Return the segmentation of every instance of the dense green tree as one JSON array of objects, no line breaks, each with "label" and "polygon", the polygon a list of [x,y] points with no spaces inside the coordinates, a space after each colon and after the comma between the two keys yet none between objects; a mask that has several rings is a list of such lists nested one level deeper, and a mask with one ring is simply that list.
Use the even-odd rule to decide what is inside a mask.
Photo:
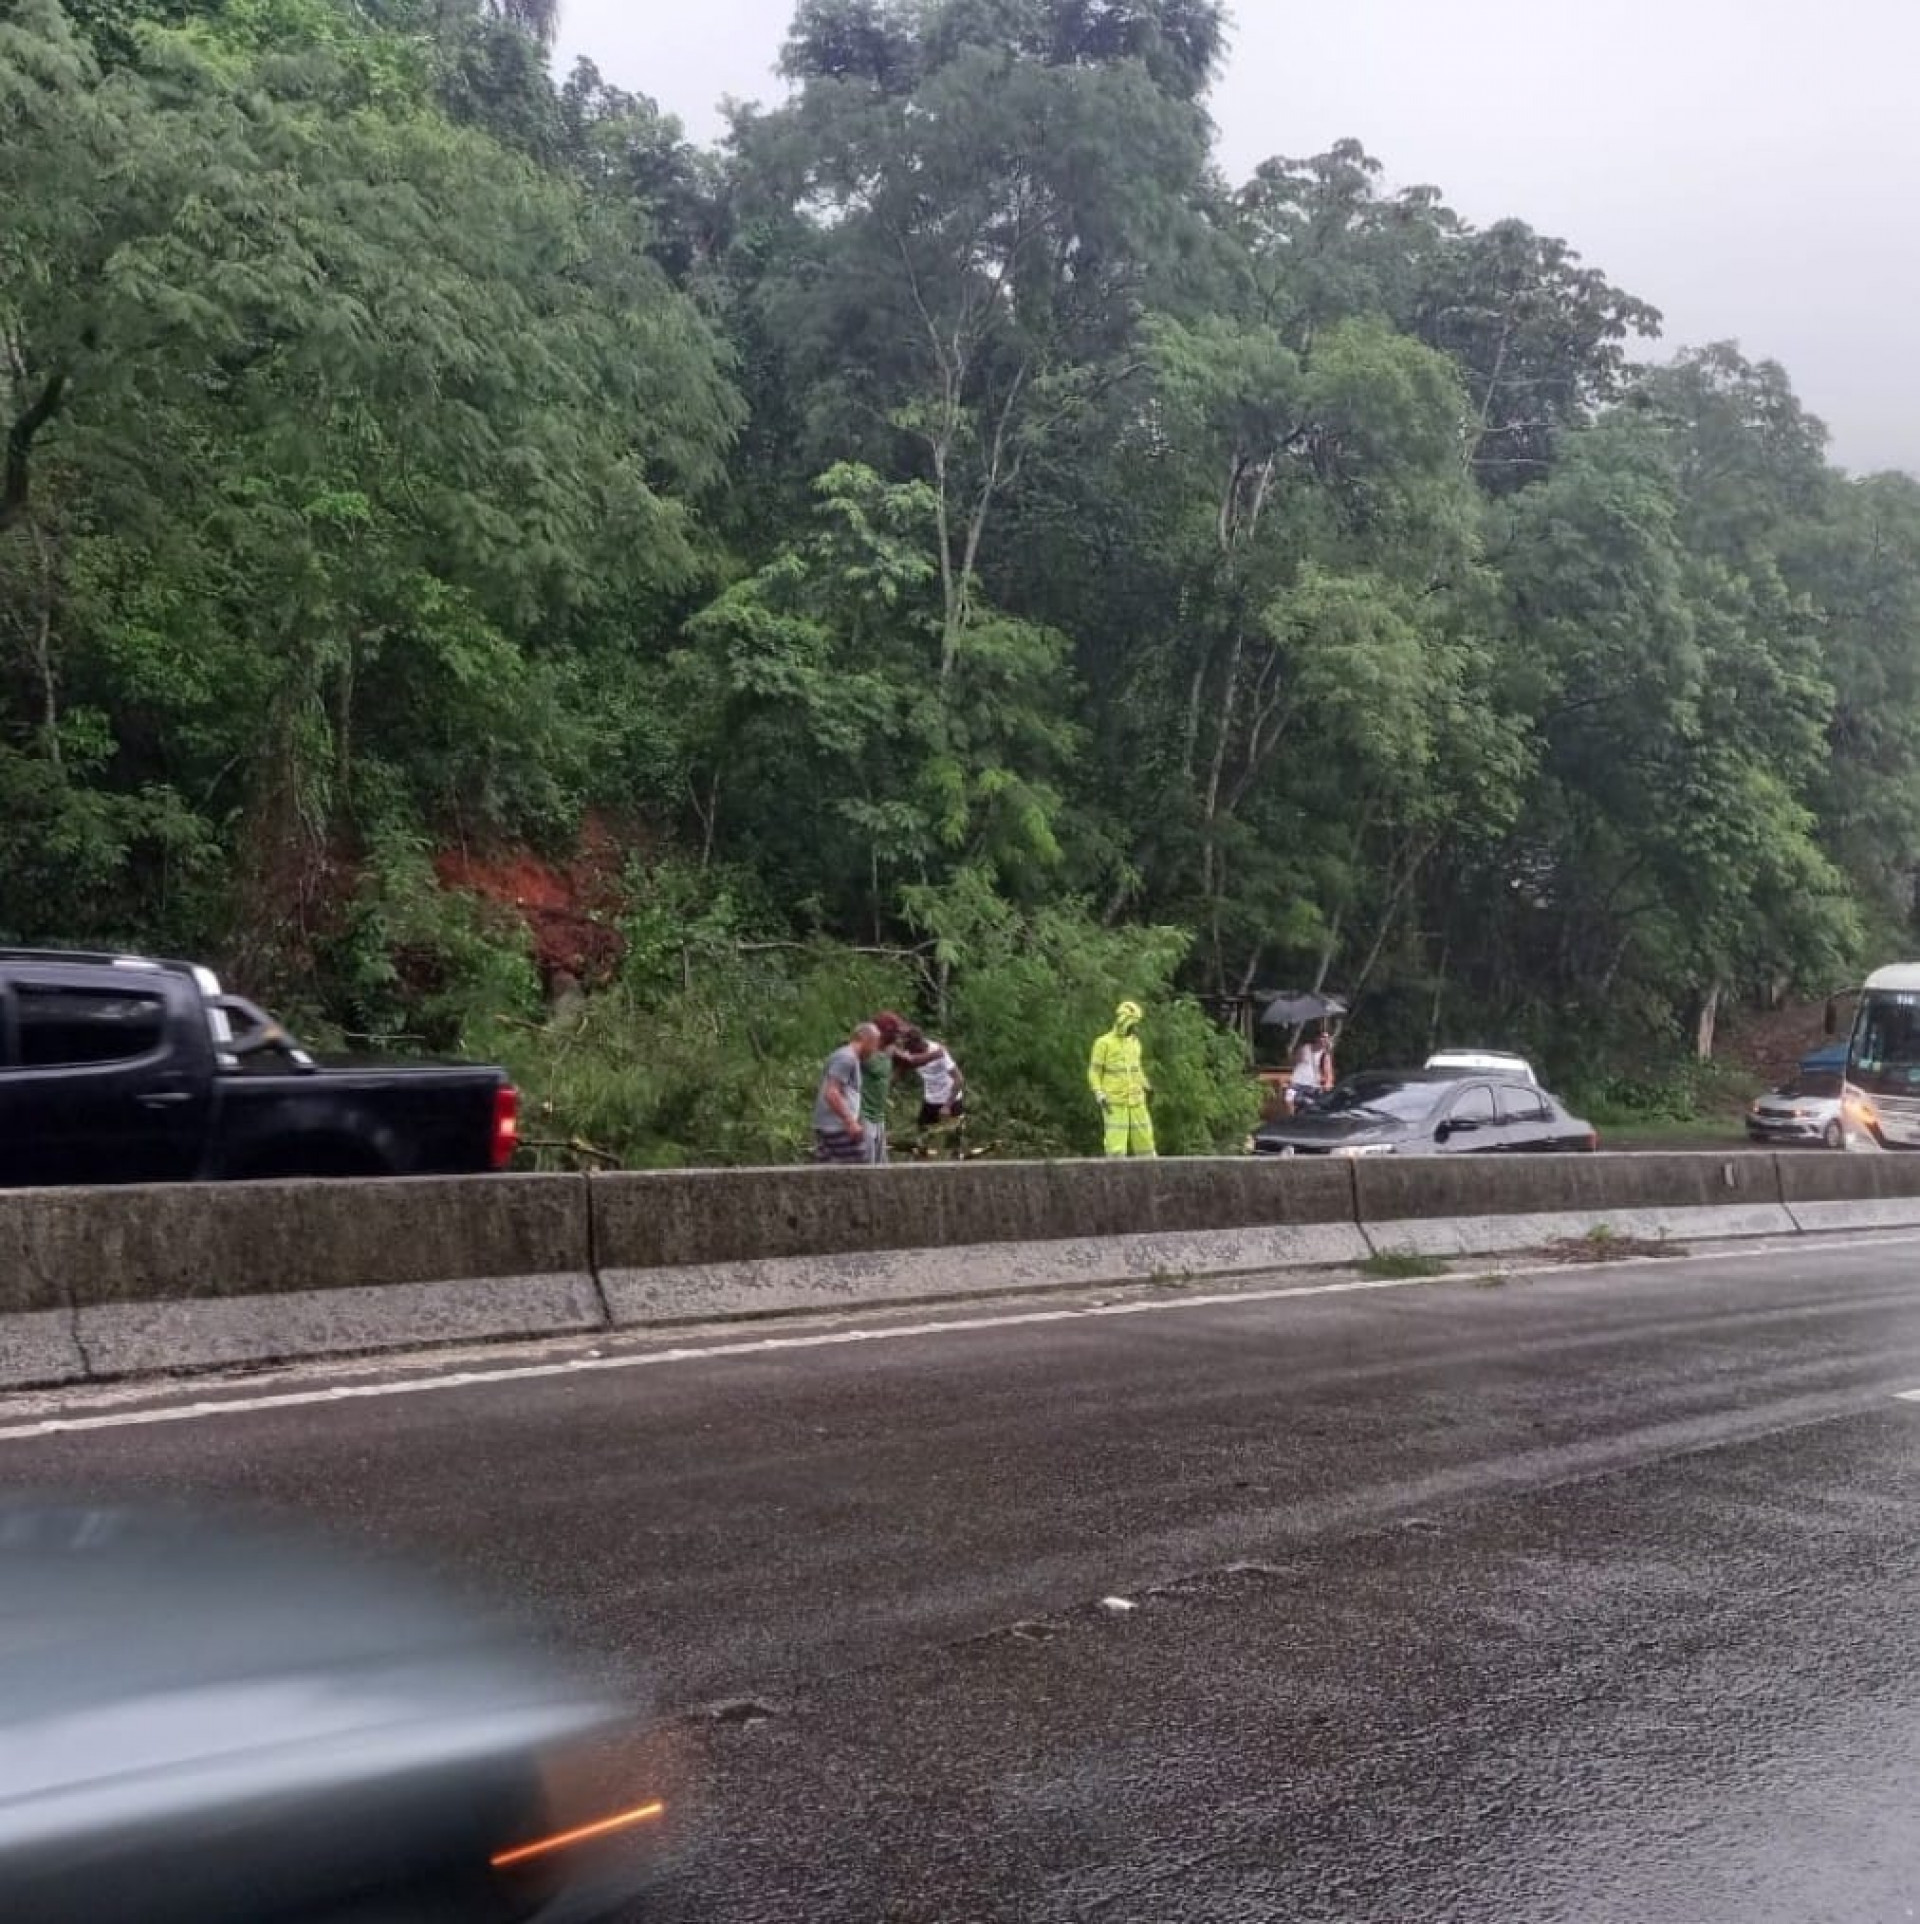
[{"label": "dense green tree", "polygon": [[690,722],[688,780],[708,857],[742,848],[770,855],[822,900],[850,881],[865,887],[865,912],[882,926],[902,886],[933,887],[958,866],[1017,890],[1058,865],[1056,783],[1073,756],[1077,733],[1062,718],[1069,686],[1064,638],[985,608],[975,612],[946,682],[939,681],[944,638],[933,492],[923,483],[889,484],[867,469],[845,464],[820,478],[816,527],[696,615],[670,667],[669,699]]},{"label": "dense green tree", "polygon": [[991,522],[1036,445],[1127,373],[1142,299],[1160,255],[1177,246],[1205,160],[1205,123],[1191,97],[1219,48],[1218,9],[1182,4],[1121,8],[1062,0],[946,0],[934,6],[816,5],[803,10],[783,63],[797,90],[788,106],[735,127],[744,167],[760,196],[808,215],[808,245],[767,272],[758,295],[787,349],[785,376],[810,396],[807,437],[823,449],[854,445],[884,474],[913,471],[931,487],[941,594],[940,679],[951,676],[973,617]]},{"label": "dense green tree", "polygon": [[1262,325],[1165,326],[1160,332],[1153,423],[1171,453],[1158,479],[1187,502],[1186,528],[1173,530],[1188,587],[1179,632],[1149,646],[1151,661],[1178,681],[1152,702],[1162,780],[1177,781],[1197,849],[1176,835],[1148,872],[1192,876],[1215,956],[1216,988],[1242,978],[1277,934],[1274,899],[1286,900],[1292,947],[1306,934],[1324,947],[1351,908],[1351,878],[1328,873],[1329,857],[1355,830],[1393,834],[1409,825],[1403,804],[1431,794],[1444,730],[1468,674],[1460,616],[1478,581],[1476,507],[1463,462],[1466,400],[1447,361],[1376,319],[1351,319],[1328,326],[1300,356]]},{"label": "dense green tree", "polygon": [[692,146],[679,122],[650,99],[608,85],[590,62],[578,61],[560,93],[559,105],[564,159],[594,194],[622,202],[645,216],[649,229],[648,252],[678,283],[685,284],[712,267],[731,239],[731,218],[727,184],[716,158]]},{"label": "dense green tree", "polygon": [[[173,787],[211,777],[178,747],[198,741],[239,807],[233,855],[242,946],[258,954],[298,945],[339,830],[399,794],[477,827],[517,812],[578,816],[585,782],[586,691],[570,729],[557,720],[580,673],[539,643],[616,610],[630,619],[691,584],[698,562],[685,497],[718,477],[731,410],[714,342],[658,275],[620,214],[411,101],[368,100],[360,74],[313,54],[204,52],[197,36],[152,34],[140,68],[103,80],[54,8],[33,4],[0,31],[0,97],[9,111],[0,256],[6,262],[11,468],[4,515],[27,526],[44,600],[32,629],[45,751],[57,744],[59,683],[117,682],[128,711],[117,758]],[[43,483],[59,529],[34,518]]]},{"label": "dense green tree", "polygon": [[1920,872],[1920,484],[1904,474],[1886,474],[1849,482],[1827,479],[1825,512],[1810,518],[1794,517],[1784,534],[1781,561],[1788,577],[1813,603],[1824,667],[1835,689],[1827,734],[1830,757],[1811,793],[1823,844],[1856,887],[1880,952],[1889,953],[1914,932],[1916,874]]},{"label": "dense green tree", "polygon": [[[1704,1051],[1731,1000],[1826,988],[1914,939],[1920,823],[1920,483],[1840,474],[1783,369],[1721,342],[1638,367],[1660,317],[1559,240],[1515,220],[1469,223],[1430,185],[1393,190],[1359,141],[1263,164],[1236,190],[1211,170],[1205,98],[1225,41],[1214,0],[800,0],[782,54],[785,94],[707,150],[647,94],[547,69],[554,8],[510,0],[0,0],[0,934],[205,949],[351,1032],[508,1052],[556,1130],[649,1161],[787,1153],[820,1045],[877,998],[915,1006],[961,1050],[995,1143],[1019,1151],[1089,1146],[1077,1064],[1116,995],[1147,999],[1171,1147],[1231,1144],[1247,1107],[1232,1048],[1188,998],[1312,981],[1356,997],[1352,1060],[1465,1033],[1534,1044],[1559,1073],[1593,1074],[1619,1051]],[[589,939],[555,947],[520,894],[566,896],[590,847]],[[589,1005],[540,1018],[541,972],[591,974]],[[480,900],[440,880],[503,875]]]},{"label": "dense green tree", "polygon": [[1834,970],[1858,933],[1839,878],[1821,848],[1809,799],[1821,779],[1831,688],[1808,630],[1808,613],[1771,568],[1748,574],[1689,544],[1691,450],[1684,437],[1636,412],[1623,412],[1571,438],[1551,477],[1504,505],[1494,546],[1508,600],[1510,677],[1540,742],[1539,774],[1517,833],[1454,899],[1469,904],[1477,934],[1453,945],[1472,971],[1503,970],[1494,992],[1546,1015],[1627,1001],[1641,1014],[1695,1019],[1710,1046],[1713,1014],[1729,987]]},{"label": "dense green tree", "polygon": [[1448,209],[1431,186],[1379,193],[1380,166],[1356,141],[1344,141],[1320,157],[1265,162],[1235,201],[1234,224],[1263,316],[1298,344],[1342,314],[1377,313],[1446,354],[1459,369],[1469,397],[1472,465],[1483,486],[1500,493],[1522,487],[1549,471],[1557,436],[1621,394],[1627,381],[1630,344],[1658,333],[1660,315],[1587,266],[1570,246],[1511,219],[1477,230]]}]

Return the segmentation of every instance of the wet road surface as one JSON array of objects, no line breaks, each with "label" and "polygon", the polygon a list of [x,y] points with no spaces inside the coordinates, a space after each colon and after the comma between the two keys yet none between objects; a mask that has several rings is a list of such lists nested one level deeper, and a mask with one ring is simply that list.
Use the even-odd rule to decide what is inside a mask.
[{"label": "wet road surface", "polygon": [[5,1481],[157,1486],[274,1503],[524,1595],[620,1681],[650,1680],[679,1724],[703,1784],[702,1840],[650,1916],[733,1924],[1116,1920],[1171,1924],[1363,1919],[1788,1921],[1905,1919],[1920,1907],[1920,1404],[1895,1398],[1920,1384],[1920,1241],[1879,1241],[1521,1279],[1197,1303],[1158,1297],[1149,1313],[1088,1316],[847,1340],[0,1443]]}]

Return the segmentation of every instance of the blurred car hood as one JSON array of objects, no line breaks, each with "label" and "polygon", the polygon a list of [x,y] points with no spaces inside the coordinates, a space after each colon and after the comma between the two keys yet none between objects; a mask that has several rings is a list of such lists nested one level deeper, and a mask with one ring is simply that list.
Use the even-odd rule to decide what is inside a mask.
[{"label": "blurred car hood", "polygon": [[177,1815],[242,1797],[254,1800],[519,1750],[604,1726],[615,1713],[559,1672],[526,1658],[507,1624],[408,1579],[278,1530],[246,1533],[189,1513],[7,1500],[0,1515],[0,1851]]}]

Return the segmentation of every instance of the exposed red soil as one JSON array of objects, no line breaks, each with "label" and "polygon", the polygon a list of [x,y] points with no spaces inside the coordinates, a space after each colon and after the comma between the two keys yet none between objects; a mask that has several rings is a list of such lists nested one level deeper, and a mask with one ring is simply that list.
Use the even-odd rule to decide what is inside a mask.
[{"label": "exposed red soil", "polygon": [[506,847],[484,853],[448,849],[435,858],[435,868],[441,886],[471,894],[520,920],[528,930],[542,978],[550,986],[565,975],[588,987],[606,981],[615,972],[625,948],[619,925],[629,903],[624,884],[630,849],[608,823],[590,818],[572,855],[563,862],[547,859],[524,847]]}]

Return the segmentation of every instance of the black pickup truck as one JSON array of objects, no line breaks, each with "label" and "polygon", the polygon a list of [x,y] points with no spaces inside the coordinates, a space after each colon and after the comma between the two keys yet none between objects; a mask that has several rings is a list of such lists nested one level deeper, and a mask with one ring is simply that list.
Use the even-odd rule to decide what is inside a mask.
[{"label": "black pickup truck", "polygon": [[302,1176],[459,1174],[504,1168],[516,1148],[518,1097],[504,1072],[494,1067],[397,1063],[323,1068],[275,1020],[242,999],[224,994],[215,975],[196,965],[134,956],[0,949],[0,1186],[121,1183]]}]

